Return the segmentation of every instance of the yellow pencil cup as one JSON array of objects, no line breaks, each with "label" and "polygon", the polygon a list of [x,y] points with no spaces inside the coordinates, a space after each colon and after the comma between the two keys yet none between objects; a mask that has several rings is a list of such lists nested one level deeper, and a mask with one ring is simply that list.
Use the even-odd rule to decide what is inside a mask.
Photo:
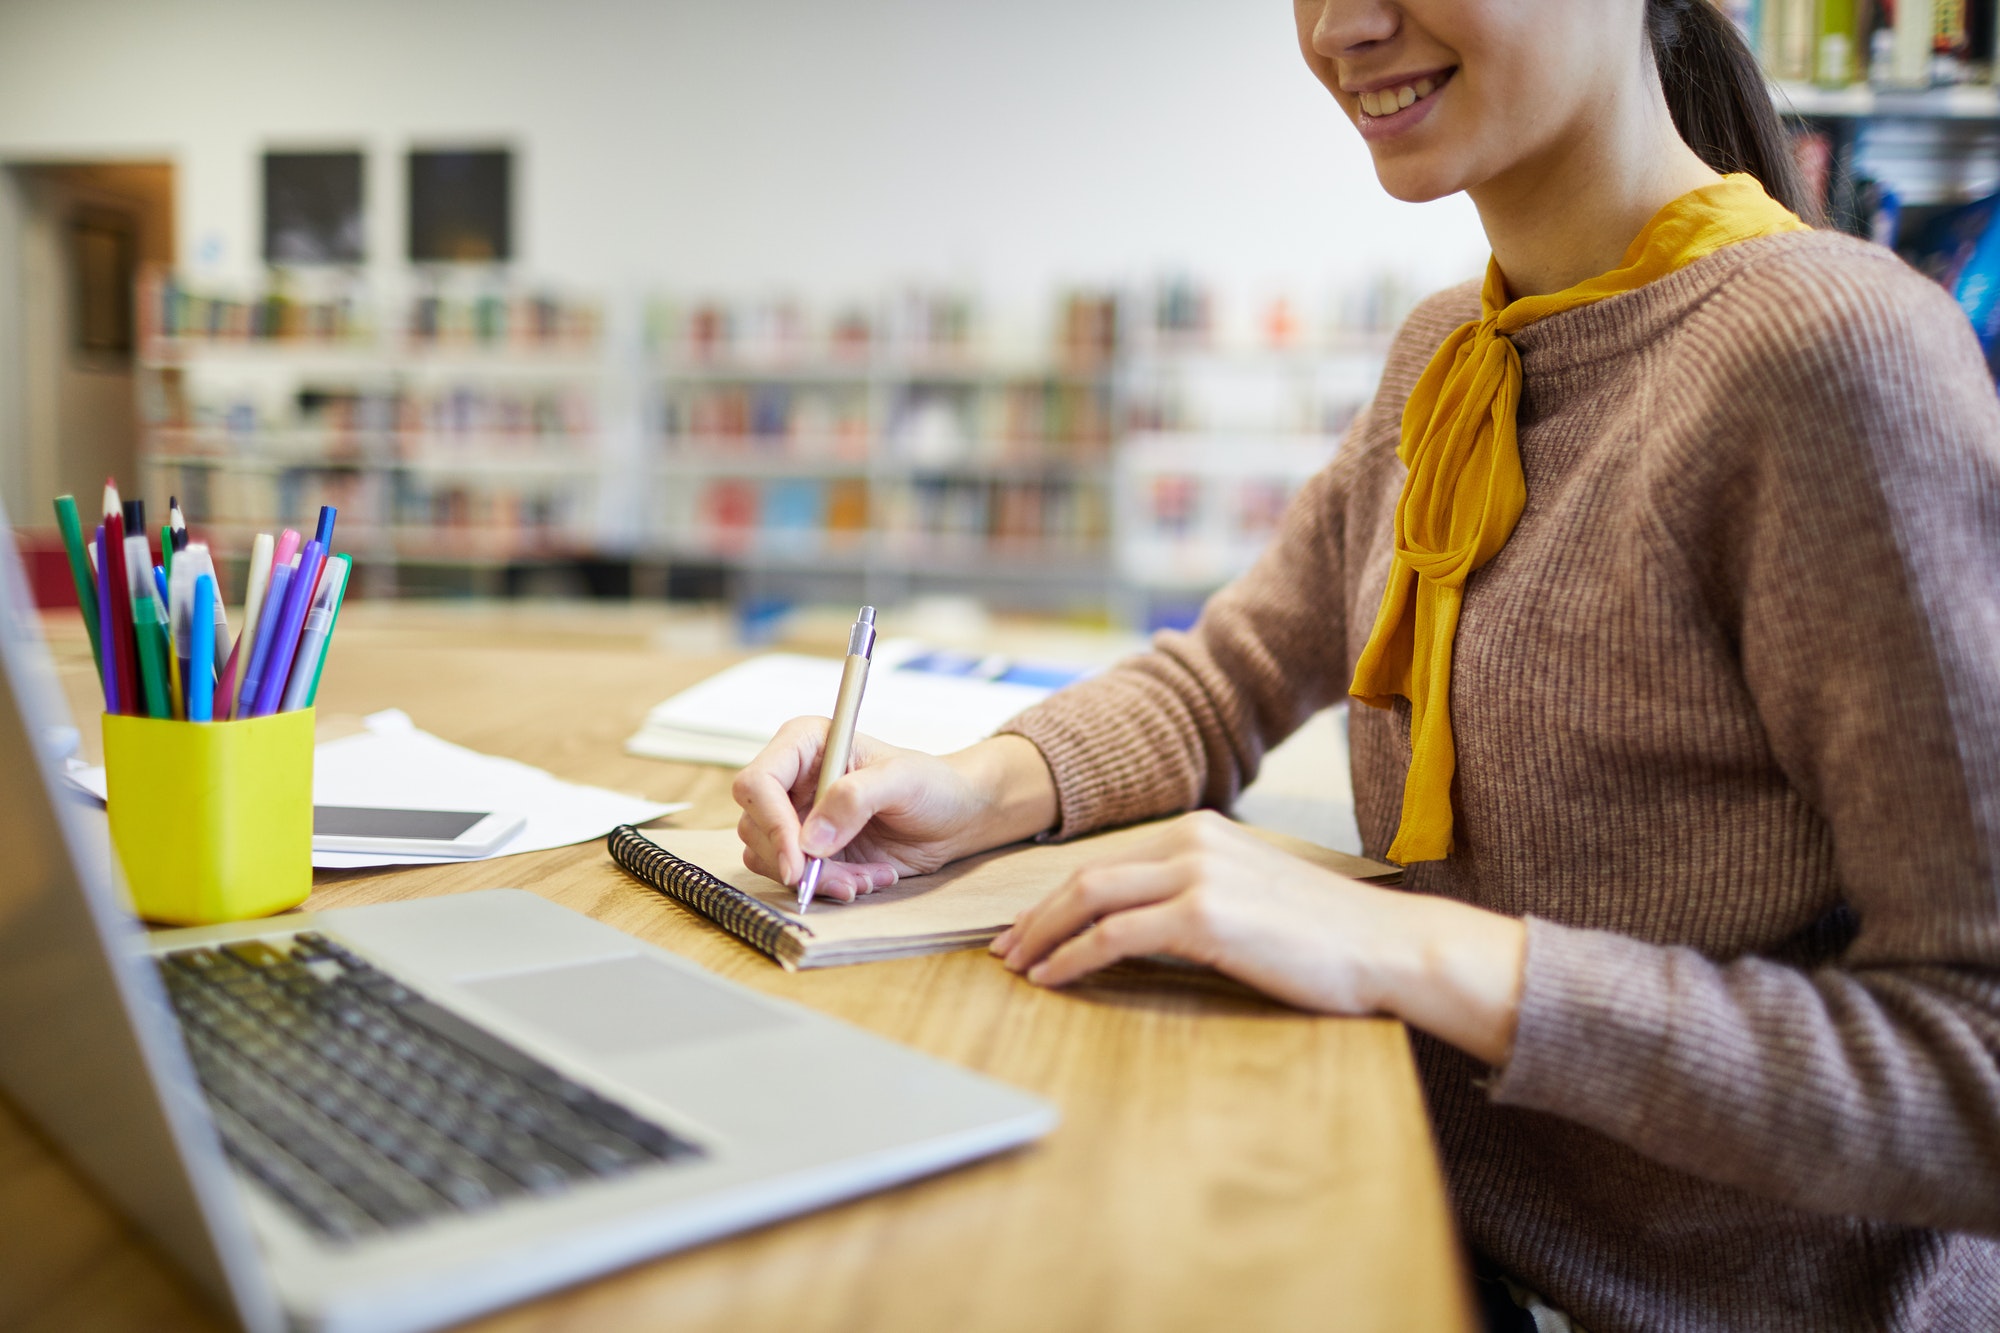
[{"label": "yellow pencil cup", "polygon": [[311,857],[314,712],[304,709],[247,720],[199,723],[107,714],[102,718],[110,830],[137,913],[146,920],[173,925],[208,924],[264,916],[299,905],[312,891]]}]

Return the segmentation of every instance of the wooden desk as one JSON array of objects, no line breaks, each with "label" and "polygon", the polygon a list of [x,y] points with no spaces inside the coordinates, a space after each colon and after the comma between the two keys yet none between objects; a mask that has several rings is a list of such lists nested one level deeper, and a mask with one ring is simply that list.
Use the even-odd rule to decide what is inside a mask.
[{"label": "wooden desk", "polygon": [[[1041,1144],[916,1184],[671,1257],[479,1321],[478,1329],[897,1330],[1448,1329],[1469,1327],[1461,1266],[1405,1034],[1393,1021],[1313,1018],[1259,1002],[1183,992],[1031,988],[980,951],[790,975],[627,878],[595,844],[456,867],[320,873],[309,908],[346,906],[494,886],[524,887],[689,957],[729,978],[818,1009],[1053,1100],[1063,1123]],[[644,618],[510,617],[355,606],[346,613],[321,696],[322,718],[401,706],[424,728],[459,743],[541,765],[564,777],[696,805],[674,821],[694,827],[734,825],[726,771],[633,759],[619,748],[648,706],[725,663],[653,649]],[[114,1330],[217,1329],[216,1318],[0,1104],[0,1328]],[[75,715],[88,720],[96,706],[84,637],[65,616],[50,625]],[[829,1132],[870,1107],[812,1107]]]}]

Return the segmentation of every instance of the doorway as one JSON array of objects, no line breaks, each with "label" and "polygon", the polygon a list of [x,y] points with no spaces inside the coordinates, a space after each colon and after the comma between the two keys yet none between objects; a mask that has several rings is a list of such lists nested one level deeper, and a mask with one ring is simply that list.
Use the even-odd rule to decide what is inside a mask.
[{"label": "doorway", "polygon": [[95,514],[105,477],[117,476],[129,495],[141,493],[136,363],[141,351],[136,285],[145,267],[171,265],[174,254],[174,167],[163,161],[9,163],[0,169],[0,497],[20,535],[38,594],[61,593],[67,572],[45,570],[52,496],[73,493],[86,516]]}]

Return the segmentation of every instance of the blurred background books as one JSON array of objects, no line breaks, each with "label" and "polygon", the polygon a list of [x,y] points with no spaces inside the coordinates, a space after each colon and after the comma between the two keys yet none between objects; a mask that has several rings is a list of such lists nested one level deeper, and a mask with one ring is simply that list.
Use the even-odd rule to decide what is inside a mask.
[{"label": "blurred background books", "polygon": [[[352,597],[586,598],[721,606],[740,641],[760,642],[815,606],[937,607],[1138,631],[1190,622],[1211,591],[1248,566],[1372,393],[1392,330],[1419,295],[1479,273],[1486,246],[1466,200],[1403,206],[1381,193],[1360,142],[1299,61],[1287,17],[1199,6],[1019,4],[978,12],[884,0],[749,10],[709,0],[659,7],[590,0],[559,12],[517,0],[285,7],[23,0],[0,11],[0,484],[46,601],[61,605],[67,583],[53,531],[36,530],[48,496],[134,475],[156,508],[178,494],[198,537],[225,551],[334,503],[356,562]],[[1765,63],[1801,162],[1834,224],[1894,246],[1959,297],[1984,336],[1991,333],[2000,100],[1993,83],[1996,1],[1758,0],[1729,7]]]}]

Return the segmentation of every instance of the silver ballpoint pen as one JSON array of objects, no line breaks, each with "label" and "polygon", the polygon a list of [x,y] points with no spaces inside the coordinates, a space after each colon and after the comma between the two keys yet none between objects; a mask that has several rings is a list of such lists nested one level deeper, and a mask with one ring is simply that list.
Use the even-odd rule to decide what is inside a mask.
[{"label": "silver ballpoint pen", "polygon": [[[852,743],[875,643],[875,607],[863,606],[851,631],[840,687],[826,741],[814,801],[814,809],[825,801],[833,784],[848,771]],[[803,913],[814,899],[823,864],[822,858],[808,857],[798,888],[798,912]]]}]

